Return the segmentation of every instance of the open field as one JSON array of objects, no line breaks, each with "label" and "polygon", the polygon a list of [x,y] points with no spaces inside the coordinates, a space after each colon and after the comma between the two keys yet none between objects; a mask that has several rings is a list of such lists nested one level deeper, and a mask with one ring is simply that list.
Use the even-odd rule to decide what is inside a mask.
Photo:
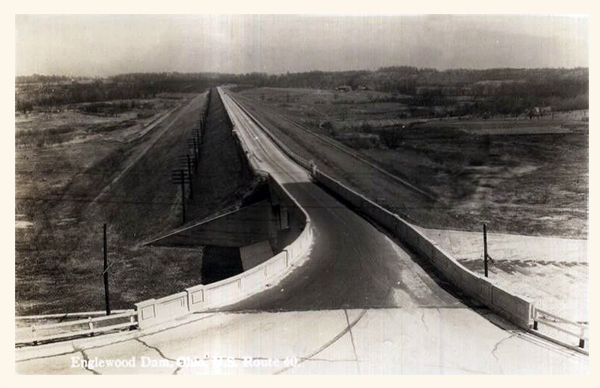
[{"label": "open field", "polygon": [[[530,235],[551,235],[586,239],[587,233],[588,154],[588,123],[582,119],[586,112],[555,113],[554,119],[547,117],[531,120],[527,117],[482,119],[391,119],[401,104],[391,104],[384,113],[380,104],[369,102],[377,94],[381,99],[381,92],[359,91],[343,93],[313,89],[295,89],[255,88],[240,92],[252,106],[274,115],[286,115],[275,120],[283,132],[301,142],[301,137],[296,134],[300,129],[290,124],[291,120],[317,133],[337,140],[386,169],[425,190],[436,194],[441,201],[448,205],[445,211],[453,216],[447,220],[436,219],[430,226],[472,230],[479,230],[481,222],[488,222],[497,231]],[[420,216],[418,211],[406,212],[419,224],[426,226],[431,220],[428,213]],[[404,205],[393,198],[385,198],[386,204],[393,208],[402,209]],[[342,105],[339,101],[354,101]]]},{"label": "open field", "polygon": [[37,109],[26,114],[18,112],[15,117],[16,125],[16,147],[36,147],[49,146],[66,143],[77,143],[97,139],[120,141],[132,141],[141,133],[150,128],[166,113],[179,105],[184,95],[179,95],[178,98],[162,98],[112,101],[106,102],[72,104],[54,107]]},{"label": "open field", "polygon": [[[137,234],[147,232],[138,213],[176,218],[176,214],[170,216],[170,206],[160,205],[159,198],[140,197],[140,191],[151,186],[139,186],[140,171],[131,171],[107,196],[95,198],[115,177],[153,141],[177,142],[177,131],[163,138],[165,115],[177,115],[189,105],[193,96],[186,96],[179,100],[157,101],[132,101],[112,115],[82,113],[79,106],[56,109],[50,112],[35,112],[17,116],[16,141],[16,290],[17,314],[30,314],[101,309],[103,304],[102,265],[102,223],[108,223],[109,256],[113,265],[111,273],[111,299],[113,308],[128,307],[152,289],[176,287],[182,284],[176,280],[193,273],[199,274],[199,252],[165,250],[161,251],[135,248],[132,244]],[[141,190],[124,195],[116,192],[122,184],[138,185]],[[150,285],[145,278],[150,274],[161,275],[165,281]],[[144,108],[146,118],[137,119],[141,111],[131,106],[153,106],[152,115]],[[197,100],[190,114],[200,106]],[[178,264],[166,267],[168,261]],[[181,133],[186,127],[179,123]],[[174,199],[177,193],[173,190],[171,195]]]},{"label": "open field", "polygon": [[[178,291],[187,286],[200,283],[203,249],[143,248],[139,244],[180,225],[181,198],[178,188],[170,183],[170,170],[180,166],[179,157],[187,152],[187,143],[205,100],[181,95],[182,99],[120,101],[92,105],[84,104],[17,115],[17,204],[16,215],[17,251],[17,314],[30,314],[101,309],[103,304],[101,235],[102,223],[108,223],[113,308],[130,308],[133,302]],[[278,95],[284,102],[268,105],[270,89],[251,89],[242,93],[248,106],[291,147],[326,171],[415,223],[424,227],[479,231],[483,222],[487,222],[491,231],[540,236],[587,237],[587,123],[579,118],[583,113],[556,114],[555,119],[413,120],[392,118],[395,102],[373,102],[386,96],[372,91],[346,93],[343,98],[366,93],[354,102],[316,104],[345,116],[326,128],[311,125],[328,121],[329,115],[306,120],[287,110],[305,110],[303,103],[322,91],[299,90],[296,97],[288,90]],[[238,207],[257,185],[231,140],[221,104],[211,104],[207,131],[203,138],[200,177],[194,184],[196,195],[187,210],[195,219]],[[570,265],[567,259],[548,266],[542,253],[532,260],[525,252],[517,258],[501,257],[493,275],[510,286],[523,271],[539,280],[540,290],[555,283],[547,268],[559,268],[570,292],[587,282],[587,264]],[[382,175],[368,165],[305,132],[297,124],[338,141],[345,147],[438,198],[433,202]],[[478,269],[478,258],[456,253],[469,268]],[[344,105],[363,106],[360,114],[339,111]],[[534,287],[524,291],[535,298]],[[519,263],[528,263],[525,271]]]},{"label": "open field", "polygon": [[[305,158],[313,160],[319,168],[421,227],[434,240],[471,270],[482,274],[482,223],[487,223],[490,233],[490,252],[496,261],[490,268],[490,279],[509,290],[534,301],[541,308],[580,322],[588,322],[587,202],[588,194],[588,144],[587,123],[581,119],[582,112],[556,114],[554,119],[515,119],[471,120],[446,119],[404,121],[404,126],[376,127],[375,122],[386,126],[390,120],[378,121],[376,117],[367,121],[346,119],[343,125],[334,124],[333,128],[321,128],[311,125],[315,120],[297,116],[295,112],[310,109],[301,104],[291,109],[283,102],[273,105],[263,103],[260,96],[270,94],[262,89],[250,89],[240,93],[251,111],[265,121],[281,140]],[[433,203],[400,184],[384,177],[382,173],[351,156],[353,152],[420,188],[436,195],[438,200]],[[390,130],[399,132],[397,147],[386,147],[381,135]],[[310,131],[339,141],[339,149],[313,135]],[[299,93],[320,96],[321,92],[302,89]],[[319,116],[317,122],[327,121],[328,116]]]},{"label": "open field", "polygon": [[[96,104],[102,112],[82,112],[91,104],[81,104],[16,115],[16,315],[45,314],[59,312],[101,310],[104,306],[104,293],[102,279],[102,224],[107,222],[110,272],[111,308],[132,308],[135,302],[176,292],[186,287],[200,283],[203,248],[144,248],[141,243],[181,225],[181,190],[170,182],[171,169],[180,167],[180,157],[188,152],[187,140],[192,134],[206,100],[206,95],[178,94],[176,99],[135,100]],[[213,103],[206,134],[205,164],[201,166],[203,181],[197,183],[195,201],[188,204],[191,217],[204,217],[224,207],[234,208],[253,187],[252,177],[245,175],[245,180],[231,178],[231,169],[240,169],[239,163],[231,163],[227,168],[215,155],[227,151],[225,157],[237,156],[235,146],[223,144],[224,120],[218,106]],[[202,184],[210,184],[210,189],[202,189]]]}]

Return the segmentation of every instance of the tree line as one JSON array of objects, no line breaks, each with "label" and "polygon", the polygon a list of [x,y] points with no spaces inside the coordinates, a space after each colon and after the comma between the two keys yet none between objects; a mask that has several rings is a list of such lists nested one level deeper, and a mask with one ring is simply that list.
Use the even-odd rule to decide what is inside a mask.
[{"label": "tree line", "polygon": [[[519,113],[531,106],[553,106],[555,110],[589,109],[589,68],[561,69],[521,69],[505,68],[478,70],[468,69],[439,70],[406,66],[382,67],[373,71],[366,70],[330,72],[318,71],[278,74],[255,73],[237,74],[209,73],[138,73],[122,74],[102,79],[96,78],[33,75],[16,79],[17,89],[16,98],[17,110],[30,110],[35,106],[46,106],[125,99],[152,98],[161,93],[200,92],[212,86],[223,84],[240,84],[255,87],[303,88],[333,89],[343,86],[353,90],[366,89],[388,93],[391,99],[407,101],[409,105],[429,107],[440,106],[451,106],[461,114],[468,114],[486,112],[506,114]],[[457,97],[467,96],[471,102],[466,104],[456,104]]]}]

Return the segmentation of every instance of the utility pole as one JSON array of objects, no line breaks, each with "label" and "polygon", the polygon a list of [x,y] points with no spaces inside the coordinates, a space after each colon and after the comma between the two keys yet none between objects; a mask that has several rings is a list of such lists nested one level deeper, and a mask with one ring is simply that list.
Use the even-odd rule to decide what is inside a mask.
[{"label": "utility pole", "polygon": [[105,297],[106,315],[110,315],[111,310],[110,309],[109,285],[108,276],[108,272],[109,268],[108,263],[107,238],[107,226],[105,222],[103,225],[103,242],[104,264],[104,268],[103,275],[104,281]]},{"label": "utility pole", "polygon": [[492,263],[494,262],[493,258],[488,254],[487,237],[487,232],[486,225],[484,222],[483,226],[483,230],[484,250],[484,271],[485,277],[488,277],[488,260]]},{"label": "utility pole", "polygon": [[488,277],[488,264],[487,241],[487,235],[486,224],[483,224],[483,230],[484,250],[484,269],[485,277]]}]

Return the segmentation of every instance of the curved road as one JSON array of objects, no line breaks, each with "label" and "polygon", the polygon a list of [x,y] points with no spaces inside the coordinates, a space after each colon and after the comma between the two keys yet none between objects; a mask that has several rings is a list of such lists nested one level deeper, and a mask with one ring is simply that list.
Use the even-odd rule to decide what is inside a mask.
[{"label": "curved road", "polygon": [[307,171],[292,161],[279,149],[270,140],[227,94],[223,98],[237,130],[250,150],[250,155],[261,170],[268,171],[291,193],[309,214],[315,233],[315,245],[308,261],[291,275],[281,282],[280,287],[262,293],[226,310],[312,310],[354,308],[427,307],[460,307],[460,302],[445,291],[415,262],[411,254],[373,226],[309,180]]},{"label": "curved road", "polygon": [[[494,315],[484,311],[478,313],[441,287],[418,263],[419,259],[311,182],[306,171],[290,160],[272,142],[226,94],[222,96],[235,125],[256,164],[276,177],[309,213],[315,233],[315,243],[306,261],[280,282],[269,289],[220,312],[197,314],[175,323],[145,331],[17,350],[17,372],[22,373],[61,373],[102,374],[125,373],[214,374],[310,374],[314,373],[359,374],[502,374],[535,373],[541,374],[588,373],[588,357],[551,344],[513,328]],[[135,365],[124,367],[101,365],[102,360],[132,359]],[[85,360],[97,361],[84,368]]]}]

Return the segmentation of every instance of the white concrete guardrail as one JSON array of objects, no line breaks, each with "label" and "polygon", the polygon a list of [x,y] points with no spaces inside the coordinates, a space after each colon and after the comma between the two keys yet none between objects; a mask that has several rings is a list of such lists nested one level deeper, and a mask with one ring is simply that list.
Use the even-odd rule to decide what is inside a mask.
[{"label": "white concrete guardrail", "polygon": [[396,237],[403,241],[410,247],[423,255],[457,287],[468,295],[482,302],[491,309],[515,324],[525,329],[531,329],[534,306],[530,301],[513,294],[495,285],[485,278],[472,272],[463,266],[434,242],[422,234],[410,224],[398,216],[325,174],[317,169],[311,164],[294,153],[278,139],[251,114],[239,104],[237,105],[276,143],[280,149],[296,162],[311,171],[313,180],[325,187],[343,199],[358,211],[366,215],[392,233]]},{"label": "white concrete guardrail", "polygon": [[[297,263],[306,257],[313,242],[313,232],[309,215],[282,185],[271,176],[270,181],[278,186],[282,193],[287,196],[302,213],[305,221],[304,227],[298,238],[279,253],[265,262],[238,275],[207,285],[199,285],[188,288],[184,291],[157,299],[151,299],[134,304],[137,311],[129,310],[124,313],[107,316],[40,326],[35,325],[17,330],[17,344],[36,343],[43,341],[63,339],[85,335],[92,335],[127,328],[136,328],[143,329],[174,320],[193,313],[221,307],[240,301],[276,283],[293,269]],[[241,137],[234,132],[239,144],[248,158],[254,174],[269,174],[259,169],[250,155]],[[128,322],[107,326],[99,326],[98,322],[127,318]]]},{"label": "white concrete guardrail", "polygon": [[[279,253],[265,262],[238,275],[207,285],[198,285],[185,289],[185,291],[158,299],[151,299],[136,304],[140,329],[144,329],[194,313],[222,307],[242,300],[267,288],[278,281],[290,272],[300,260],[306,257],[309,250],[313,243],[313,232],[309,215],[282,185],[271,176],[271,182],[276,185],[294,204],[302,213],[305,220],[305,226],[298,238]],[[255,173],[268,174],[259,169],[240,136],[234,131],[240,145],[247,156],[252,169]]]},{"label": "white concrete guardrail", "polygon": [[198,285],[185,289],[185,291],[158,299],[151,299],[136,304],[140,330],[194,313],[222,307],[242,300],[269,287],[289,273],[300,260],[304,259],[313,243],[313,233],[309,216],[283,186],[279,185],[274,179],[272,181],[289,197],[302,212],[306,221],[305,226],[298,238],[279,253],[265,262],[238,275],[207,285]]},{"label": "white concrete guardrail", "polygon": [[[343,199],[359,212],[365,215],[385,228],[412,249],[420,253],[425,257],[456,287],[470,297],[480,301],[493,311],[520,327],[534,334],[569,348],[588,354],[586,349],[589,345],[589,338],[586,326],[565,319],[538,309],[532,302],[508,291],[493,283],[486,278],[470,271],[434,242],[425,236],[409,223],[398,216],[351,189],[317,169],[313,169],[312,178],[320,184]],[[572,337],[579,339],[577,344],[572,343]],[[544,326],[543,333],[540,324]]]},{"label": "white concrete guardrail", "polygon": [[485,278],[472,272],[463,266],[434,242],[426,237],[410,224],[402,219],[397,215],[388,211],[372,201],[318,170],[314,170],[313,175],[314,180],[342,198],[352,206],[384,227],[396,237],[403,241],[412,249],[422,254],[459,289],[468,295],[482,302],[490,308],[515,324],[525,329],[530,329],[532,320],[533,305],[530,301],[513,294],[495,285]]},{"label": "white concrete guardrail", "polygon": [[[231,95],[223,90],[224,89],[219,89],[219,92],[227,94],[230,99],[268,136],[287,156],[299,165],[306,169],[310,171],[313,167],[310,162],[299,156],[290,149],[281,141],[275,136],[261,123],[244,107],[231,97]],[[245,151],[248,155],[249,153],[246,148],[244,148]],[[237,134],[237,130],[233,132]]]},{"label": "white concrete guardrail", "polygon": [[189,309],[194,312],[222,306],[241,300],[267,287],[271,282],[275,282],[281,278],[300,260],[305,256],[313,241],[313,231],[308,222],[298,238],[281,252],[262,264],[231,278],[205,286],[197,286],[186,289],[189,295]]}]

